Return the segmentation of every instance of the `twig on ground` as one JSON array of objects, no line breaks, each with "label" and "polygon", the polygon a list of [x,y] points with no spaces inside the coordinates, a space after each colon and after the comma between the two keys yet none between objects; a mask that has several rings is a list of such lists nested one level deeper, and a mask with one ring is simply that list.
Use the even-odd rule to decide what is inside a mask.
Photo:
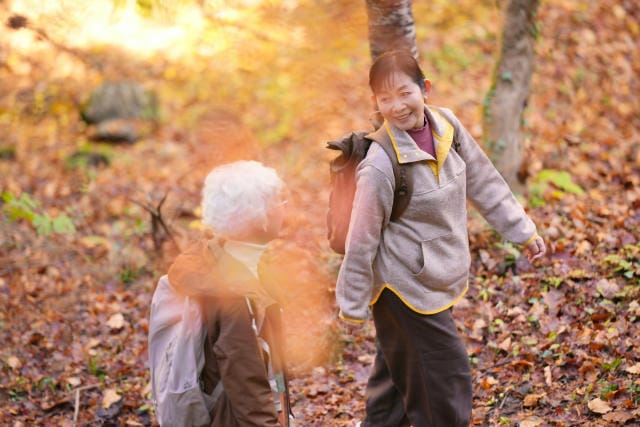
[{"label": "twig on ground", "polygon": [[75,396],[74,409],[73,426],[76,427],[77,425],[77,420],[79,415],[80,397],[80,393],[81,391],[99,387],[101,385],[99,384],[93,384],[91,385],[90,385],[79,387],[74,390]]},{"label": "twig on ground", "polygon": [[163,205],[167,198],[169,193],[167,192],[159,202],[157,206],[150,205],[149,203],[140,201],[129,197],[129,200],[144,209],[151,215],[152,235],[155,250],[159,251],[161,246],[162,240],[158,234],[161,228],[171,240],[178,250],[180,251],[180,247],[163,219],[161,210]]}]

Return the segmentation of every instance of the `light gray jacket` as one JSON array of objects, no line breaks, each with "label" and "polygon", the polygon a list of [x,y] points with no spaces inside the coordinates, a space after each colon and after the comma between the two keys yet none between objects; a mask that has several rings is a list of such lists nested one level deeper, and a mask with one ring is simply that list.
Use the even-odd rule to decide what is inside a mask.
[{"label": "light gray jacket", "polygon": [[[374,304],[383,290],[388,287],[411,309],[422,314],[432,314],[445,310],[462,298],[468,288],[468,273],[470,262],[467,228],[467,197],[487,221],[505,238],[516,243],[528,243],[537,236],[535,225],[527,215],[502,177],[473,138],[450,110],[428,107],[425,111],[434,139],[437,160],[420,149],[409,135],[386,122],[368,137],[376,141],[388,140],[392,143],[400,163],[411,166],[404,167],[413,183],[413,193],[407,209],[397,221],[390,221],[395,183],[391,161],[381,145],[372,143],[367,155],[357,168],[357,184],[345,256],[338,276],[336,293],[341,317],[353,321],[362,321],[368,317],[368,306]],[[452,145],[454,136],[460,147],[455,151]]]}]

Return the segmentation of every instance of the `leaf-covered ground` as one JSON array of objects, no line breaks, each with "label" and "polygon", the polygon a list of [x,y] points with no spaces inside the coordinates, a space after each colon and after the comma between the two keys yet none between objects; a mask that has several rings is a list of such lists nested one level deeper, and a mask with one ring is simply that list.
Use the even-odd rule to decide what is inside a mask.
[{"label": "leaf-covered ground", "polygon": [[[156,55],[143,59],[117,50],[77,48],[27,28],[16,29],[6,5],[0,5],[3,29],[0,39],[0,190],[17,198],[25,193],[38,203],[25,205],[34,218],[72,218],[74,233],[40,235],[28,217],[14,219],[7,200],[0,207],[0,426],[151,425],[155,422],[151,408],[146,347],[148,309],[153,286],[179,250],[200,233],[197,224],[200,184],[207,171],[220,161],[251,156],[276,167],[291,186],[290,211],[276,262],[288,270],[282,284],[289,290],[288,323],[293,410],[301,426],[350,426],[363,416],[364,387],[373,356],[374,326],[368,322],[358,334],[346,334],[336,324],[332,288],[340,259],[329,250],[324,237],[324,217],[328,195],[327,154],[323,142],[368,123],[366,20],[363,6],[336,6],[301,1],[297,8],[279,12],[263,5],[258,18],[232,30],[258,39],[243,71],[234,74],[234,61],[182,62]],[[453,311],[472,361],[474,394],[473,425],[568,426],[640,425],[640,411],[640,79],[640,11],[632,0],[589,2],[553,0],[541,4],[537,63],[525,126],[530,197],[524,202],[549,245],[550,255],[534,267],[519,255],[519,248],[504,242],[474,213],[470,219],[472,258],[470,293]],[[433,103],[452,107],[475,136],[480,137],[482,105],[497,48],[499,13],[491,3],[438,1],[413,6],[424,67],[434,83]],[[158,91],[165,115],[152,133],[133,145],[108,146],[91,143],[77,108],[96,83],[123,77],[148,83]],[[161,249],[155,249],[150,214],[141,205],[155,207],[167,195],[161,211],[175,240],[158,231]],[[285,46],[286,33],[250,31],[270,21],[300,26],[307,37]],[[66,160],[74,153],[88,149],[103,155],[110,165],[79,166]]]}]

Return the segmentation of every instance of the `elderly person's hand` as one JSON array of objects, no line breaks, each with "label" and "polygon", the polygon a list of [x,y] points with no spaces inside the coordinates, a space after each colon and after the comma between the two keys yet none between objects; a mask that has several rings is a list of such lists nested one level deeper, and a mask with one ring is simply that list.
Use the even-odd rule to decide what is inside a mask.
[{"label": "elderly person's hand", "polygon": [[528,253],[529,251],[528,258],[529,262],[533,263],[537,259],[541,258],[546,252],[546,247],[543,239],[538,235],[528,246]]}]

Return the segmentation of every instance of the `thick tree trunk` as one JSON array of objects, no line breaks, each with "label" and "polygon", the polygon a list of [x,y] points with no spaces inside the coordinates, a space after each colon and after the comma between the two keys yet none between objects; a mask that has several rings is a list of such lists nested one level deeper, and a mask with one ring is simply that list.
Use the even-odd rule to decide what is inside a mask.
[{"label": "thick tree trunk", "polygon": [[418,54],[416,43],[415,30],[411,0],[366,0],[368,18],[369,40],[371,57],[373,61],[384,52],[391,50],[408,50],[417,60]]},{"label": "thick tree trunk", "polygon": [[524,178],[520,172],[524,153],[520,132],[524,112],[529,94],[530,82],[534,64],[534,46],[536,34],[535,17],[540,0],[509,0],[506,9],[500,56],[495,71],[492,86],[485,102],[484,123],[484,136],[485,144],[496,166],[513,190],[520,192],[525,191]]}]

